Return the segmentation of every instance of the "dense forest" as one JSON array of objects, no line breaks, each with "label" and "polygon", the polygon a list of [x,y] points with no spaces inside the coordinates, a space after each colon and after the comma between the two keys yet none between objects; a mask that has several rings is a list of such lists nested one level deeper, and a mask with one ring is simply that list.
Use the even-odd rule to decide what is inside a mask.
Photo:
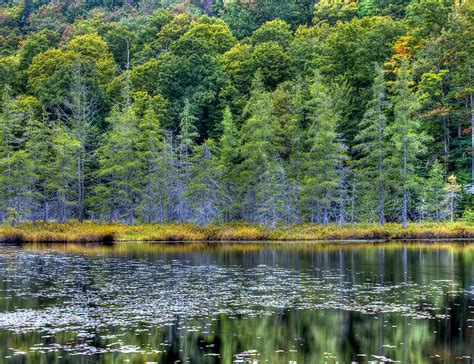
[{"label": "dense forest", "polygon": [[474,6],[471,0],[249,0],[245,1],[101,0],[5,0],[0,7],[0,220],[13,224],[21,221],[85,219],[131,223],[170,222],[203,224],[242,220],[269,226],[303,222],[319,223],[436,221],[473,218],[473,128]]}]

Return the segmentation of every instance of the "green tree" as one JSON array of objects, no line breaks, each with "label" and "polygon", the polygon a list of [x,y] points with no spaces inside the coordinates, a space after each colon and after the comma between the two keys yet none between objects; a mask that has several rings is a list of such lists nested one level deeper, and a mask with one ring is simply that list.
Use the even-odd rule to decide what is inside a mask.
[{"label": "green tree", "polygon": [[23,149],[24,143],[24,135],[21,133],[22,129],[22,118],[17,109],[16,100],[11,99],[11,90],[9,86],[6,86],[3,91],[0,107],[0,210],[2,213],[2,220],[5,219],[8,211],[15,211],[20,218],[27,218],[32,190],[32,182],[31,163],[28,159],[27,152]]},{"label": "green tree", "polygon": [[408,62],[404,60],[397,74],[397,79],[393,85],[391,101],[393,107],[394,119],[388,129],[390,140],[389,150],[391,151],[389,158],[391,178],[391,185],[397,196],[401,196],[402,202],[400,207],[396,199],[394,208],[400,211],[402,224],[406,228],[409,215],[409,203],[410,197],[418,190],[418,175],[416,170],[419,165],[419,157],[425,150],[424,143],[427,138],[420,130],[420,121],[416,118],[415,113],[419,106],[416,97],[411,88],[412,82],[408,67]]},{"label": "green tree", "polygon": [[446,211],[443,205],[446,199],[445,188],[446,184],[445,182],[443,166],[442,166],[437,159],[432,165],[429,172],[428,178],[423,182],[422,193],[420,204],[420,220],[427,219],[432,219],[438,222],[442,220],[445,217]]},{"label": "green tree", "polygon": [[223,206],[223,217],[227,222],[236,216],[237,209],[238,179],[238,165],[240,161],[240,155],[239,150],[240,146],[239,131],[233,117],[229,107],[224,110],[222,124],[222,135],[220,141],[220,164],[222,167],[223,188],[225,189],[225,193],[230,199],[231,203]]},{"label": "green tree", "polygon": [[46,222],[55,215],[54,206],[54,186],[56,177],[55,162],[55,152],[53,146],[53,128],[47,117],[46,113],[39,117],[29,110],[31,114],[28,118],[28,122],[25,134],[26,141],[25,148],[32,166],[32,173],[34,180],[33,201],[32,205],[34,210],[32,214],[32,219],[41,219]]},{"label": "green tree", "polygon": [[178,213],[177,214],[179,223],[190,221],[192,215],[188,198],[188,192],[191,181],[191,172],[193,160],[193,154],[199,134],[196,125],[197,118],[194,115],[192,111],[190,102],[186,100],[181,116],[180,125],[180,133],[178,136],[178,172],[179,180],[176,191],[179,197],[177,204]]},{"label": "green tree", "polygon": [[226,4],[224,9],[220,11],[220,16],[229,27],[232,32],[237,39],[242,39],[248,36],[250,36],[257,27],[256,20],[254,14],[250,11],[241,3],[236,1],[237,2],[231,2]]},{"label": "green tree", "polygon": [[342,172],[344,159],[344,147],[339,139],[337,128],[340,118],[333,106],[333,102],[330,97],[327,88],[322,82],[320,74],[316,72],[310,87],[310,98],[307,102],[308,118],[309,124],[307,132],[307,150],[303,162],[302,200],[307,215],[310,221],[319,223],[328,224],[332,219],[336,220],[343,211],[337,210],[336,206],[339,206],[340,192],[343,182],[343,176]]},{"label": "green tree", "polygon": [[70,129],[79,146],[76,156],[76,216],[81,223],[85,217],[86,185],[86,170],[89,159],[91,137],[94,133],[94,119],[96,111],[96,101],[91,94],[91,90],[86,83],[87,81],[82,68],[82,64],[78,58],[72,66],[72,78],[68,97],[63,101],[67,111],[65,118]]},{"label": "green tree", "polygon": [[290,78],[291,73],[291,62],[288,53],[278,44],[274,42],[267,42],[256,45],[253,50],[251,58],[252,66],[254,72],[258,70],[261,74],[264,84],[269,88],[274,89],[280,83]]},{"label": "green tree", "polygon": [[251,39],[253,44],[255,45],[268,42],[273,42],[279,45],[286,50],[293,38],[293,36],[290,25],[284,21],[279,19],[274,19],[276,20],[269,21],[265,23],[256,30],[252,35]]},{"label": "green tree", "polygon": [[98,166],[97,176],[100,181],[95,190],[95,196],[92,200],[93,205],[98,209],[99,216],[106,218],[110,221],[122,221],[130,223],[134,221],[143,180],[140,171],[140,153],[139,148],[140,132],[136,118],[130,107],[126,105],[122,108],[114,106],[108,119],[111,129],[105,135],[102,143],[96,151]]},{"label": "green tree", "polygon": [[378,64],[375,68],[375,76],[372,88],[372,97],[367,105],[367,109],[359,125],[359,131],[356,137],[356,144],[354,148],[358,154],[357,167],[358,171],[359,185],[358,195],[360,195],[361,199],[359,208],[364,214],[368,214],[370,220],[374,219],[373,213],[378,212],[378,220],[381,226],[385,224],[385,197],[386,193],[385,188],[385,165],[387,152],[386,137],[385,133],[387,124],[385,113],[387,106],[386,94],[384,77],[382,68]]},{"label": "green tree", "polygon": [[240,184],[242,200],[241,211],[244,218],[254,222],[273,226],[282,219],[285,208],[285,189],[286,179],[283,175],[284,171],[281,167],[281,162],[274,142],[276,126],[276,120],[272,98],[272,94],[264,90],[261,74],[257,73],[254,80],[250,98],[245,108],[245,120],[241,132],[241,150],[242,162],[240,166]]},{"label": "green tree", "polygon": [[139,152],[141,156],[142,163],[143,187],[141,193],[138,209],[138,213],[141,219],[149,223],[156,222],[164,223],[167,219],[168,189],[167,184],[167,180],[169,173],[169,167],[166,155],[167,144],[165,140],[165,133],[162,127],[162,121],[166,115],[167,103],[165,99],[160,95],[152,97],[143,92],[134,94],[134,112],[138,119],[140,139],[139,143]]},{"label": "green tree", "polygon": [[70,131],[59,120],[54,127],[51,141],[54,154],[53,165],[54,176],[50,185],[51,189],[55,194],[55,205],[52,209],[56,218],[59,222],[63,222],[72,217],[76,201],[75,202],[74,183],[76,180],[76,160],[77,152],[80,147],[80,145],[76,139],[70,135]]},{"label": "green tree", "polygon": [[357,15],[358,9],[358,2],[353,0],[344,0],[340,1],[330,0],[322,0],[316,3],[314,13],[314,17],[313,21],[316,23],[323,21],[329,22],[330,24],[334,24],[338,21],[349,21]]}]

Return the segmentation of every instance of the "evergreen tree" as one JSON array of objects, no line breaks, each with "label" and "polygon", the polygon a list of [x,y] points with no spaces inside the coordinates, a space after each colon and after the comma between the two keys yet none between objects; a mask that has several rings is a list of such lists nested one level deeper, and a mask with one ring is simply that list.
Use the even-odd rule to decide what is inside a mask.
[{"label": "evergreen tree", "polygon": [[24,136],[22,132],[21,118],[14,101],[11,97],[11,89],[7,86],[3,91],[0,113],[0,209],[4,218],[8,215],[16,214],[19,218],[26,218],[29,210],[33,184],[32,165],[25,150],[23,149],[24,141]]},{"label": "evergreen tree", "polygon": [[445,202],[449,215],[450,221],[453,222],[455,217],[457,201],[459,197],[461,190],[461,186],[457,183],[456,176],[452,175],[448,177],[447,182],[444,189],[446,194]]},{"label": "evergreen tree", "polygon": [[[416,170],[419,163],[419,156],[425,151],[424,144],[426,137],[420,130],[420,125],[419,120],[414,116],[418,106],[416,95],[411,91],[412,81],[408,68],[408,62],[404,59],[397,74],[397,78],[393,86],[393,95],[391,99],[393,106],[394,119],[388,130],[390,137],[390,145],[389,149],[391,153],[389,157],[391,185],[395,193],[394,208],[400,211],[402,224],[405,228],[407,225],[409,210],[409,200],[412,194],[416,192],[419,186]],[[402,200],[401,207],[398,201],[399,196]]]},{"label": "evergreen tree", "polygon": [[[359,180],[358,197],[357,203],[359,208],[370,220],[378,220],[381,226],[385,224],[385,176],[386,142],[386,117],[384,111],[387,105],[383,71],[378,64],[375,68],[375,76],[372,88],[372,97],[367,106],[367,109],[359,125],[359,131],[356,137],[356,144],[354,148],[359,154],[356,168],[358,169],[357,174]],[[373,215],[378,212],[377,216]]]},{"label": "evergreen tree", "polygon": [[307,102],[308,118],[310,124],[307,131],[307,150],[304,157],[303,166],[303,183],[302,198],[309,220],[313,222],[328,224],[332,218],[337,217],[333,206],[338,203],[341,188],[343,184],[343,174],[344,146],[339,139],[337,128],[339,121],[339,115],[333,107],[333,103],[319,73],[315,73],[310,89],[310,98]]},{"label": "evergreen tree", "polygon": [[222,123],[222,135],[220,141],[220,162],[222,169],[223,188],[225,189],[225,195],[229,198],[228,202],[231,202],[223,206],[223,212],[222,210],[224,220],[229,221],[237,216],[238,172],[237,167],[240,161],[239,146],[239,132],[229,107],[227,107],[224,111]]},{"label": "evergreen tree", "polygon": [[130,107],[125,106],[122,110],[117,107],[112,110],[111,115],[108,119],[111,129],[106,135],[103,143],[96,152],[99,169],[97,175],[100,181],[95,191],[96,195],[92,201],[93,205],[97,206],[100,216],[106,218],[110,221],[121,221],[132,223],[136,215],[143,178],[140,172],[140,153],[139,149],[140,133],[137,121],[133,112]]},{"label": "evergreen tree", "polygon": [[29,114],[25,133],[25,149],[27,153],[29,162],[31,160],[31,170],[34,186],[32,193],[32,205],[31,218],[34,220],[41,219],[45,222],[55,215],[52,209],[54,198],[54,192],[52,186],[56,177],[56,172],[54,168],[55,160],[55,155],[52,143],[53,135],[53,130],[45,112],[40,119],[36,116],[30,106],[28,113]]},{"label": "evergreen tree", "polygon": [[438,222],[442,220],[446,213],[443,204],[446,199],[445,192],[445,184],[443,167],[437,159],[431,166],[428,177],[423,183],[420,205],[420,220],[427,219],[434,220]]},{"label": "evergreen tree", "polygon": [[139,93],[135,95],[135,104],[141,105],[143,110],[136,106],[134,111],[138,118],[140,139],[139,142],[139,152],[141,157],[142,167],[141,173],[144,178],[143,185],[143,189],[140,196],[140,202],[138,208],[138,213],[141,219],[149,223],[154,222],[164,223],[167,218],[168,191],[167,184],[167,179],[169,171],[169,167],[166,156],[166,150],[165,133],[162,127],[162,121],[166,113],[166,101],[159,95],[152,98],[145,93]]},{"label": "evergreen tree", "polygon": [[76,155],[76,216],[78,220],[82,222],[85,216],[86,184],[86,163],[88,158],[90,137],[93,132],[93,118],[96,111],[96,100],[91,96],[91,92],[86,83],[86,79],[81,61],[78,57],[72,67],[72,80],[70,84],[70,89],[68,97],[64,103],[67,110],[65,117],[72,134],[79,144]]},{"label": "evergreen tree", "polygon": [[54,215],[59,222],[63,222],[72,217],[73,210],[75,206],[74,192],[74,184],[76,180],[76,161],[77,151],[80,145],[76,139],[70,135],[68,128],[58,121],[54,127],[52,138],[52,145],[54,153],[54,159],[53,168],[54,176],[51,181],[51,190],[55,192],[55,205],[53,209]]},{"label": "evergreen tree", "polygon": [[178,177],[177,192],[178,196],[177,207],[177,215],[179,223],[189,221],[191,217],[191,212],[188,199],[187,200],[188,191],[191,180],[191,172],[193,151],[196,145],[196,141],[199,136],[196,125],[197,118],[193,115],[190,102],[186,100],[181,116],[180,125],[180,133],[178,137]]},{"label": "evergreen tree", "polygon": [[247,116],[241,131],[241,149],[242,160],[240,172],[240,182],[242,201],[241,209],[243,218],[267,225],[274,225],[282,219],[281,211],[284,204],[284,196],[281,186],[282,178],[277,179],[272,175],[278,167],[279,159],[274,142],[276,123],[271,93],[264,90],[261,74],[257,73],[254,79],[250,98],[246,106],[244,115]]}]

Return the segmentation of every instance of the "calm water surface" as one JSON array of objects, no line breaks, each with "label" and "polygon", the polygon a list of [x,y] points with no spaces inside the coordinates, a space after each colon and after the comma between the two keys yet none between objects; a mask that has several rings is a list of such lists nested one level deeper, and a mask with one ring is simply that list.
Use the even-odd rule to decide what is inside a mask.
[{"label": "calm water surface", "polygon": [[474,363],[474,244],[425,243],[404,245],[400,243],[373,244],[275,243],[228,243],[147,244],[124,243],[111,246],[49,245],[0,246],[0,362],[11,363],[291,363],[357,363],[378,362],[427,363]]}]

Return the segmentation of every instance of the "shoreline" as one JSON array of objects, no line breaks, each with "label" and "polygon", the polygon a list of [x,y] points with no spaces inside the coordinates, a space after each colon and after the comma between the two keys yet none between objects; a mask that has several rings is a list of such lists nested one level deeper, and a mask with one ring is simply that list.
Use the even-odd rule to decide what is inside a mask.
[{"label": "shoreline", "polygon": [[399,224],[389,223],[383,226],[363,223],[343,225],[331,225],[303,224],[265,228],[261,226],[244,223],[234,223],[204,226],[200,226],[189,224],[154,224],[132,225],[102,223],[87,221],[81,223],[74,221],[63,223],[45,223],[41,222],[31,223],[23,223],[15,227],[0,227],[0,243],[103,243],[136,242],[252,242],[270,241],[274,242],[317,241],[346,241],[350,242],[359,241],[384,242],[388,241],[459,240],[474,240],[474,222],[412,223],[405,229]]}]

